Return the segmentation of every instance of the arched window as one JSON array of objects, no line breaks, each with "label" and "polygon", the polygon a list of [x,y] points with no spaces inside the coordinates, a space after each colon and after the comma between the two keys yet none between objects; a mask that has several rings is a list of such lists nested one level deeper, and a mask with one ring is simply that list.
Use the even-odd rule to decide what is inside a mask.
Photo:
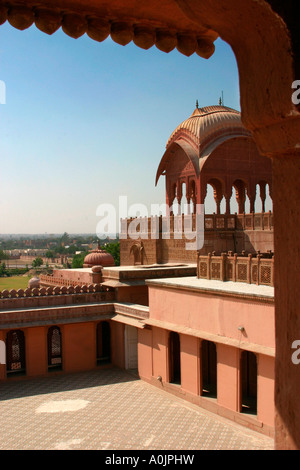
[{"label": "arched window", "polygon": [[170,332],[169,339],[169,382],[179,384],[181,383],[181,376],[180,355],[180,337],[178,333],[174,332]]},{"label": "arched window", "polygon": [[217,397],[217,359],[216,346],[212,341],[203,340],[201,344],[201,376],[202,390],[200,390],[200,395],[215,398]]},{"label": "arched window", "polygon": [[[238,214],[242,214],[247,211],[249,211],[250,204],[249,201],[246,190],[247,186],[245,182],[240,179],[238,179],[233,182],[233,195],[235,192],[235,197],[236,201],[237,209]],[[231,205],[232,208],[233,206],[233,201],[230,201]],[[246,201],[247,203],[247,209],[245,206]]]},{"label": "arched window", "polygon": [[243,413],[256,414],[257,410],[257,361],[256,356],[254,353],[247,351],[243,351],[241,355],[241,410]]},{"label": "arched window", "polygon": [[270,186],[269,184],[266,184],[266,193],[265,210],[266,212],[271,211],[273,211],[273,201],[271,197]]},{"label": "arched window", "polygon": [[15,330],[8,332],[7,336],[6,345],[7,349],[6,353],[7,363],[7,375],[22,375],[26,373],[25,350],[25,339],[24,332],[20,330]]},{"label": "arched window", "polygon": [[184,181],[181,185],[181,190],[182,196],[180,205],[181,209],[180,210],[181,214],[188,214],[187,194],[187,192],[186,184]]},{"label": "arched window", "polygon": [[111,361],[111,339],[110,324],[106,321],[101,321],[97,326],[97,365],[109,364]]},{"label": "arched window", "polygon": [[207,183],[207,191],[205,199],[205,213],[209,214],[214,212],[217,214],[225,213],[226,207],[226,203],[224,195],[224,182],[217,178],[210,178]]},{"label": "arched window", "polygon": [[61,335],[60,328],[56,326],[52,326],[54,327],[49,328],[47,337],[48,343],[48,370],[58,370],[62,369],[62,354]]},{"label": "arched window", "polygon": [[197,204],[196,195],[196,187],[195,180],[191,180],[190,183],[189,187],[190,203],[190,213],[192,214],[196,213],[196,202]]}]

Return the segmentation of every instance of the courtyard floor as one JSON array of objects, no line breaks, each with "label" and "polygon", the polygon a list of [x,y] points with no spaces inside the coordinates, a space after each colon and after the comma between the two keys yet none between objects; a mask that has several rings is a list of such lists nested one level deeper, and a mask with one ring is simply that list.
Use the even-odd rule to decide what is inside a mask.
[{"label": "courtyard floor", "polygon": [[104,369],[89,372],[7,382],[0,384],[0,450],[234,450],[272,450],[274,446],[272,439],[215,415],[146,383],[129,373],[116,369]]}]

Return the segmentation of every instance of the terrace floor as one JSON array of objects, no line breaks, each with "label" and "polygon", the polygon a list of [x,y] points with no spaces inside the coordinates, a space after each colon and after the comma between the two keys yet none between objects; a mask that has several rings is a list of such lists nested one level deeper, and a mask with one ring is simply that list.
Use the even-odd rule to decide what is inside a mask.
[{"label": "terrace floor", "polygon": [[114,368],[73,374],[56,375],[37,379],[13,380],[0,384],[0,413],[1,419],[0,450],[172,450],[269,450],[274,448],[272,439],[227,420],[156,388],[139,379],[133,374]]}]

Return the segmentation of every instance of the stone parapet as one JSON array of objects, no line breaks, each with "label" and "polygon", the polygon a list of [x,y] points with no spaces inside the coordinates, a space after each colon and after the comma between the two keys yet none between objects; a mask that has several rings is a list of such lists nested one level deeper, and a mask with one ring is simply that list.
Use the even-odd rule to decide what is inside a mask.
[{"label": "stone parapet", "polygon": [[274,257],[272,253],[261,255],[262,254],[253,255],[251,254],[240,256],[229,251],[229,253],[223,253],[219,256],[210,253],[206,256],[199,255],[197,269],[197,277],[203,279],[226,281],[241,282],[260,285],[274,286]]},{"label": "stone parapet", "polygon": [[[141,238],[154,238],[155,234],[164,232],[172,234],[183,231],[189,232],[196,230],[196,214],[183,214],[179,215],[170,215],[169,217],[159,216],[121,219],[121,239],[125,239],[131,235],[131,223],[133,223],[133,236],[137,231],[138,223],[140,232]],[[273,231],[273,214],[270,210],[269,212],[235,214],[204,214],[204,230],[218,230],[222,231],[227,230],[231,231],[260,230],[269,230]]]},{"label": "stone parapet", "polygon": [[50,306],[77,303],[110,300],[114,300],[115,293],[110,288],[101,286],[100,284],[89,284],[91,285],[74,286],[65,287],[67,286],[44,287],[29,289],[31,288],[15,290],[13,289],[0,291],[0,309],[26,308],[31,308],[41,306]]}]

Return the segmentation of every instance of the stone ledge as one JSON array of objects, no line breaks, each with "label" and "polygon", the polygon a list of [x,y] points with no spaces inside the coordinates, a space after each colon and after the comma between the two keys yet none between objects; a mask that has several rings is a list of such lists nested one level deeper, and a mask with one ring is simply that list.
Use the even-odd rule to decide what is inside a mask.
[{"label": "stone ledge", "polygon": [[255,301],[274,303],[274,287],[243,283],[228,281],[225,282],[221,281],[217,281],[195,278],[197,277],[185,277],[184,279],[180,278],[173,278],[158,280],[147,280],[146,284],[150,287],[164,288],[180,290],[184,290],[201,294],[217,295],[235,297]]}]

